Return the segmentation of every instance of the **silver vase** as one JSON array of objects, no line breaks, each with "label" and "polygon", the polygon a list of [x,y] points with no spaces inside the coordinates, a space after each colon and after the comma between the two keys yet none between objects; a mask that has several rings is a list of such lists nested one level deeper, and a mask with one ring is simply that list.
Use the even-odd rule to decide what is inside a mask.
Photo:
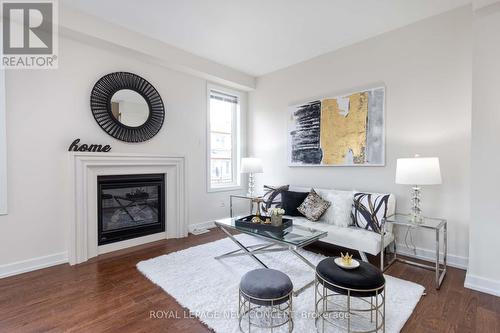
[{"label": "silver vase", "polygon": [[271,218],[271,225],[276,226],[281,226],[282,224],[282,215],[272,215]]}]

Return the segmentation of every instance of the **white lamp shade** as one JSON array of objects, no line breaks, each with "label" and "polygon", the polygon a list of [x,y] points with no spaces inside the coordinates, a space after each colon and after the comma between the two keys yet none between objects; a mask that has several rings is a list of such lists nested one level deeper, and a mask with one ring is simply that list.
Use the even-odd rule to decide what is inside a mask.
[{"label": "white lamp shade", "polygon": [[262,161],[258,158],[242,158],[241,163],[241,173],[262,173],[263,171]]},{"label": "white lamp shade", "polygon": [[434,185],[442,183],[439,160],[437,157],[426,158],[417,157],[413,158],[403,158],[397,159],[396,178],[396,184],[417,185]]}]

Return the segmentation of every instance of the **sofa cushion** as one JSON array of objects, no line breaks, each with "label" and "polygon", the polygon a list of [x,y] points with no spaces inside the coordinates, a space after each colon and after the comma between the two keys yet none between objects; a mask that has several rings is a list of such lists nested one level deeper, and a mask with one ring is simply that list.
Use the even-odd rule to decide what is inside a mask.
[{"label": "sofa cushion", "polygon": [[353,224],[352,222],[351,213],[353,203],[353,199],[354,191],[323,190],[318,190],[317,192],[332,204],[321,218],[319,221],[343,227],[346,227]]},{"label": "sofa cushion", "polygon": [[352,220],[357,227],[376,232],[377,233],[381,233],[382,225],[382,220],[387,217],[388,205],[390,194],[357,193],[354,196],[354,203],[352,211]]},{"label": "sofa cushion", "polygon": [[303,216],[297,209],[303,202],[306,198],[310,192],[299,192],[287,191],[283,191],[281,194],[282,207],[285,211],[285,214],[291,216]]},{"label": "sofa cushion", "polygon": [[308,195],[301,205],[296,209],[301,213],[308,219],[312,221],[318,221],[321,216],[326,212],[330,205],[330,202],[324,199],[313,190],[315,189],[311,189],[310,193]]},{"label": "sofa cushion", "polygon": [[[381,235],[368,230],[362,229],[354,226],[346,227],[340,227],[325,223],[312,222],[303,217],[289,217],[293,219],[293,224],[328,232],[327,236],[320,239],[320,241],[355,250],[375,255],[379,254],[381,247]],[[394,239],[393,232],[386,232],[384,236],[384,247],[390,244]]]}]

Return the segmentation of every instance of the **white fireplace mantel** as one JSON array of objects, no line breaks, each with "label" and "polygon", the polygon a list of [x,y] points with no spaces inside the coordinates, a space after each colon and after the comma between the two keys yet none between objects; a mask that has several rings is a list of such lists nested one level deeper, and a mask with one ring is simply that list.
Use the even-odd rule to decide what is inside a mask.
[{"label": "white fireplace mantel", "polygon": [[[132,154],[108,153],[82,153],[76,152],[70,154],[72,166],[72,175],[71,190],[73,201],[69,231],[68,253],[70,265],[84,262],[98,254],[132,246],[160,239],[186,237],[188,230],[187,202],[185,164],[184,157],[175,156]],[[165,173],[165,203],[166,211],[165,218],[166,232],[102,246],[97,246],[97,176],[106,175],[143,174],[146,173]]]}]

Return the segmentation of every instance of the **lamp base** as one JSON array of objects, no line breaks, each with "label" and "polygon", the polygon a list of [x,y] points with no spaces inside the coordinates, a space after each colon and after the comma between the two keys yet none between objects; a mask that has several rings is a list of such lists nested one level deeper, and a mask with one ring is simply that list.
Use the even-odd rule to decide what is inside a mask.
[{"label": "lamp base", "polygon": [[411,192],[411,200],[410,198],[411,206],[411,221],[414,223],[419,224],[423,222],[423,218],[422,213],[420,206],[421,200],[421,188],[417,185],[416,185],[412,187]]},{"label": "lamp base", "polygon": [[411,222],[415,224],[422,224],[423,222],[423,216],[419,215],[413,215],[413,213],[410,219]]},{"label": "lamp base", "polygon": [[254,197],[255,189],[255,181],[253,173],[249,173],[248,180],[248,190],[247,195],[250,197]]}]

